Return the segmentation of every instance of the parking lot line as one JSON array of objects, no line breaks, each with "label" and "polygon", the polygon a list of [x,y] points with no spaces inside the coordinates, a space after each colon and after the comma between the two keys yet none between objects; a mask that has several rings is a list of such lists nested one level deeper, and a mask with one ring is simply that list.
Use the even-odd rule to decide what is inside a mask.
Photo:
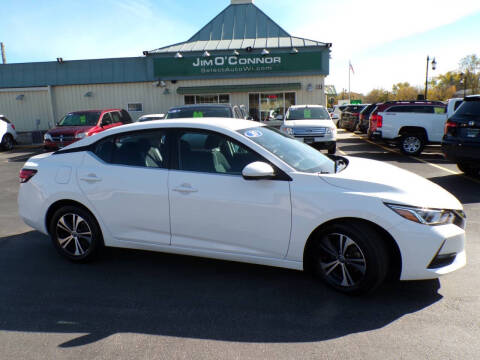
[{"label": "parking lot line", "polygon": [[[408,156],[413,159],[431,166],[451,174],[455,175],[459,175],[467,179],[476,183],[480,184],[480,180],[470,177],[462,173],[463,172],[454,171],[440,165],[435,164],[419,158],[414,156]],[[392,153],[399,154],[403,155],[403,154],[396,150],[387,147],[372,141],[365,137],[354,133],[350,133],[353,135],[363,140],[364,141],[374,145]]]}]

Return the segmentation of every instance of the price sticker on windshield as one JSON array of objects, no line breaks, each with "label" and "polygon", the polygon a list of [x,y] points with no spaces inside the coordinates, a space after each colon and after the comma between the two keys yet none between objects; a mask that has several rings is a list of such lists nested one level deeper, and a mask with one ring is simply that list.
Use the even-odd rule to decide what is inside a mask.
[{"label": "price sticker on windshield", "polygon": [[86,124],[86,117],[85,115],[81,115],[80,118],[80,123],[82,124]]},{"label": "price sticker on windshield", "polygon": [[249,130],[244,133],[245,136],[252,138],[260,137],[264,134],[261,131],[257,130]]},{"label": "price sticker on windshield", "polygon": [[307,119],[311,119],[312,115],[311,110],[307,108],[305,109],[304,110],[304,118]]},{"label": "price sticker on windshield", "polygon": [[194,111],[193,116],[193,118],[203,118],[204,116],[203,117],[203,112],[199,111]]}]

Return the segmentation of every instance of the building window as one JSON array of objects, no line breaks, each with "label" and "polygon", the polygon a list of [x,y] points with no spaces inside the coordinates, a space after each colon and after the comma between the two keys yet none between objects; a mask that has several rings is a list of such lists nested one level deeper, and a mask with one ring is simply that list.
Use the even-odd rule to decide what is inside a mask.
[{"label": "building window", "polygon": [[229,103],[230,101],[230,95],[228,94],[221,94],[217,95],[187,95],[184,97],[185,105],[199,104],[224,103]]},{"label": "building window", "polygon": [[129,103],[127,106],[127,110],[130,112],[143,112],[143,104],[141,103]]},{"label": "building window", "polygon": [[279,119],[283,117],[289,107],[296,104],[296,92],[289,92],[287,93],[253,93],[249,94],[249,114],[255,121],[270,121]]}]

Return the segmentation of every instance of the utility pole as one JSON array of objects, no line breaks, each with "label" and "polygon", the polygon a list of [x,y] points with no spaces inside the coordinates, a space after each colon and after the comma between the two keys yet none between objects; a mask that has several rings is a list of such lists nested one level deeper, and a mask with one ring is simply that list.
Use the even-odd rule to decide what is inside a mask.
[{"label": "utility pole", "polygon": [[2,42],[0,42],[1,53],[2,59],[2,63],[5,64],[7,63],[5,54],[5,50],[4,43]]}]

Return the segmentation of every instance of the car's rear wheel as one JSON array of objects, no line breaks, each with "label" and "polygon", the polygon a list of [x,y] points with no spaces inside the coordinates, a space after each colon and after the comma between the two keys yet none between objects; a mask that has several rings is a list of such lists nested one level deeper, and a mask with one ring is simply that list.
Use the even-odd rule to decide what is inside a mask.
[{"label": "car's rear wheel", "polygon": [[457,163],[457,167],[463,172],[467,175],[476,177],[480,177],[480,166],[475,166],[470,164],[462,163]]},{"label": "car's rear wheel", "polygon": [[425,139],[423,135],[417,134],[405,134],[400,141],[400,149],[404,154],[412,156],[418,155],[422,152],[425,145]]},{"label": "car's rear wheel", "polygon": [[14,140],[12,136],[12,135],[7,133],[7,134],[4,135],[0,144],[2,149],[8,151],[12,150],[14,145]]},{"label": "car's rear wheel", "polygon": [[385,243],[379,234],[368,224],[358,223],[347,224],[340,223],[331,225],[319,233],[310,247],[306,265],[313,273],[335,289],[344,293],[355,295],[372,292],[385,280],[388,270],[389,258]]},{"label": "car's rear wheel", "polygon": [[74,262],[86,262],[91,260],[96,256],[103,245],[103,240],[100,228],[96,220],[92,214],[86,210],[78,206],[64,206],[56,211],[51,219],[49,228],[51,237],[55,247],[61,255]]}]

